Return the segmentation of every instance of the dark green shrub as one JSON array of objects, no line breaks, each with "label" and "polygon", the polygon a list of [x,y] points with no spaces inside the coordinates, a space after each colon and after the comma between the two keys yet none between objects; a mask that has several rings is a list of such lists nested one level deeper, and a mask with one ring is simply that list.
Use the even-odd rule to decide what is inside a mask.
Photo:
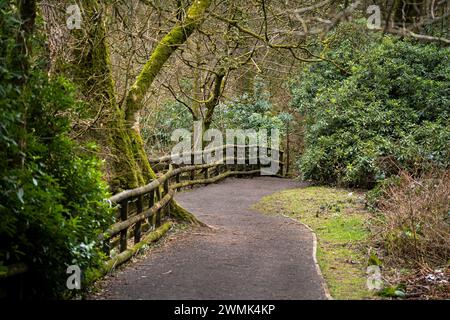
[{"label": "dark green shrub", "polygon": [[187,108],[177,101],[168,101],[159,108],[148,114],[144,114],[141,121],[142,127],[141,132],[147,148],[150,154],[157,152],[168,153],[173,143],[171,140],[171,135],[174,130],[183,128],[189,130],[193,130],[193,122],[192,117]]},{"label": "dark green shrub", "polygon": [[45,71],[34,65],[29,72],[25,73],[14,65],[12,56],[14,51],[15,41],[14,30],[17,26],[14,11],[6,5],[2,5],[0,12],[0,27],[2,55],[0,59],[0,250],[0,267],[24,261],[29,267],[30,272],[25,283],[27,295],[45,298],[56,298],[68,296],[66,289],[66,270],[68,265],[77,265],[84,271],[99,265],[103,259],[97,244],[98,234],[112,222],[112,215],[108,203],[104,201],[109,197],[106,184],[102,181],[101,163],[91,155],[80,148],[68,135],[70,127],[67,115],[72,110],[81,107],[75,96],[75,88],[64,78],[49,79]]},{"label": "dark green shrub", "polygon": [[284,127],[283,122],[283,118],[284,114],[278,116],[273,110],[273,105],[270,99],[270,94],[261,78],[256,77],[252,94],[244,94],[220,105],[216,109],[214,117],[214,126],[223,130],[228,129],[253,129],[257,131],[260,129],[277,129],[281,131]]},{"label": "dark green shrub", "polygon": [[378,40],[378,36],[345,25],[329,38],[330,43],[325,49],[329,57],[339,63],[349,74],[344,73],[330,63],[311,64],[301,72],[297,82],[293,85],[294,105],[306,117],[305,151],[298,164],[304,177],[326,183],[365,187],[372,187],[379,181],[401,170],[414,171],[427,166],[438,166],[445,167],[449,165],[450,135],[449,121],[450,105],[450,49],[398,40],[389,36]]},{"label": "dark green shrub", "polygon": [[[31,76],[15,102],[7,102],[10,97],[2,95],[1,99],[5,112],[1,116],[2,131],[0,140],[1,176],[0,214],[2,222],[0,226],[0,263],[6,265],[19,261],[28,264],[31,268],[35,282],[32,286],[36,293],[48,297],[57,297],[65,291],[66,269],[68,265],[77,264],[83,270],[99,265],[101,258],[96,242],[98,234],[112,222],[109,206],[104,200],[108,198],[107,186],[102,180],[101,163],[93,157],[82,153],[74,142],[70,140],[67,134],[69,127],[62,111],[72,107],[77,103],[71,95],[71,89],[64,80],[50,81],[38,73]],[[22,104],[21,109],[26,111],[28,115],[18,114],[12,107],[16,104]]]}]

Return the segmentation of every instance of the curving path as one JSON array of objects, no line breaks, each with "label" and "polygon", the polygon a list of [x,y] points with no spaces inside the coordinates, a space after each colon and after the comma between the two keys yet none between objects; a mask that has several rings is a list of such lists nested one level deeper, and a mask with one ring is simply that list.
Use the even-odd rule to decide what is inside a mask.
[{"label": "curving path", "polygon": [[261,177],[250,179],[240,179],[230,178],[223,182],[190,191],[181,192],[176,195],[177,201],[203,221],[214,228],[199,228],[176,237],[163,246],[154,250],[146,257],[117,273],[105,282],[103,292],[94,298],[107,299],[326,299],[321,276],[318,274],[313,257],[313,235],[306,227],[288,218],[280,216],[267,216],[252,210],[251,206],[264,196],[288,188],[302,187],[300,183],[290,180],[271,177]]}]

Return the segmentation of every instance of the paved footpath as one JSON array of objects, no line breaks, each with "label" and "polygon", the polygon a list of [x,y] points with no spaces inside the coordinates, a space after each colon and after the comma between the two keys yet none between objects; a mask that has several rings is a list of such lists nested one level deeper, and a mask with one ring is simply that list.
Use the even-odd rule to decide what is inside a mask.
[{"label": "paved footpath", "polygon": [[220,183],[178,193],[175,198],[180,204],[192,212],[202,221],[214,228],[198,228],[175,237],[160,248],[150,251],[147,257],[129,265],[122,271],[116,273],[104,283],[102,293],[93,297],[97,299],[326,299],[321,276],[317,272],[313,257],[313,236],[307,228],[291,219],[280,216],[264,215],[250,208],[262,197],[284,189],[303,187],[300,183],[291,180],[271,177],[260,177],[251,179],[242,179],[230,178]]}]

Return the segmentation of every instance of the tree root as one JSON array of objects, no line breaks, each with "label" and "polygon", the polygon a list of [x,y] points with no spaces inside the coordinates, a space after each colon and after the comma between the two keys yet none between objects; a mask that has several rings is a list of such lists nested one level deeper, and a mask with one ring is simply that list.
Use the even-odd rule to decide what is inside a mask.
[{"label": "tree root", "polygon": [[207,227],[207,225],[199,220],[191,213],[181,206],[174,200],[169,204],[170,208],[170,212],[171,216],[178,220],[189,223],[190,224]]}]

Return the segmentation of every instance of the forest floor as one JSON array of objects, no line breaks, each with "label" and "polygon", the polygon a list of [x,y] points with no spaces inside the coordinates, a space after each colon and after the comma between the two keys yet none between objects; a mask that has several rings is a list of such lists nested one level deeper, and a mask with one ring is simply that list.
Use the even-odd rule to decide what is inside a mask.
[{"label": "forest floor", "polygon": [[282,215],[265,215],[252,208],[261,198],[284,189],[303,188],[304,184],[292,180],[269,177],[261,177],[250,179],[229,179],[217,184],[178,193],[176,197],[178,202],[211,227],[196,227],[186,232],[177,232],[161,245],[149,251],[145,256],[115,272],[100,283],[97,292],[90,297],[94,299],[327,299],[327,290],[316,262],[314,253],[315,237],[309,228],[302,224]]}]

